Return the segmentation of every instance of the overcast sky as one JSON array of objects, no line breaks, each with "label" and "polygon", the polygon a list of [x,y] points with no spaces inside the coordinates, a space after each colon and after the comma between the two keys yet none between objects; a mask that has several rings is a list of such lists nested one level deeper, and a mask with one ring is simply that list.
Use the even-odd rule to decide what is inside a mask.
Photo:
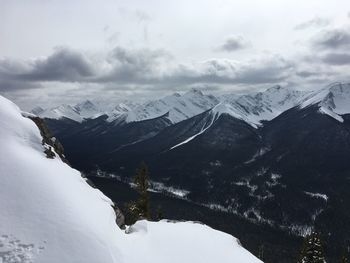
[{"label": "overcast sky", "polygon": [[128,99],[145,100],[196,87],[210,93],[249,92],[266,88],[276,84],[304,89],[317,88],[335,81],[350,81],[350,0],[234,0],[126,0],[122,1],[110,0],[30,0],[24,1],[0,0],[0,94],[4,95],[28,110],[37,105],[46,107],[64,103],[74,103],[85,99],[113,101]]}]

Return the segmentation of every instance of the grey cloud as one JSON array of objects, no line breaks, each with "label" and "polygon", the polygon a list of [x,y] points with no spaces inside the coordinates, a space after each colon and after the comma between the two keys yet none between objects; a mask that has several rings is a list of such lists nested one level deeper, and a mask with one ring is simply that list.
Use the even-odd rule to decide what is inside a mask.
[{"label": "grey cloud", "polygon": [[323,62],[327,64],[334,65],[350,65],[350,54],[348,53],[327,53],[322,59]]},{"label": "grey cloud", "polygon": [[43,87],[43,85],[39,83],[31,82],[26,82],[18,80],[7,80],[1,79],[0,82],[0,91],[3,92],[23,90],[30,89],[30,90],[37,89],[42,89]]},{"label": "grey cloud", "polygon": [[316,17],[312,19],[305,22],[299,24],[294,27],[295,30],[302,30],[313,27],[324,27],[330,24],[330,23],[329,19],[318,17]]},{"label": "grey cloud", "polygon": [[163,50],[138,49],[136,50],[131,49],[127,49],[120,47],[116,47],[110,54],[107,61],[111,66],[111,70],[102,76],[97,78],[95,82],[109,82],[113,81],[126,83],[129,82],[133,83],[134,82],[148,82],[147,80],[154,79],[162,70],[161,66],[171,59],[171,55]]},{"label": "grey cloud", "polygon": [[251,43],[246,40],[241,36],[231,36],[227,38],[222,45],[221,45],[216,49],[219,51],[231,52],[247,48],[251,46]]},{"label": "grey cloud", "polygon": [[330,30],[321,32],[319,36],[313,41],[313,45],[319,48],[326,49],[336,49],[340,48],[349,47],[350,45],[350,34],[349,30],[343,29],[333,29],[335,30]]},{"label": "grey cloud", "polygon": [[303,71],[298,71],[297,70],[296,75],[303,78],[306,78],[314,76],[319,75],[319,72],[310,71],[306,70],[301,70]]},{"label": "grey cloud", "polygon": [[143,87],[149,89],[164,89],[181,85],[210,85],[243,84],[265,84],[285,81],[292,73],[294,69],[294,64],[280,56],[272,56],[256,60],[242,62],[225,59],[213,59],[192,64],[176,64],[171,55],[163,50],[137,49],[128,49],[120,47],[116,47],[104,58],[93,66],[91,61],[80,53],[65,49],[56,50],[51,56],[24,65],[8,61],[0,63],[0,78],[7,85],[1,85],[2,89],[13,90],[38,88],[38,84],[49,87],[48,82],[61,83],[76,83],[96,85],[97,88],[122,86],[135,87]]},{"label": "grey cloud", "polygon": [[65,48],[59,48],[51,55],[46,58],[36,59],[35,61],[19,62],[8,60],[0,60],[0,77],[2,81],[6,80],[21,81],[52,81],[71,82],[80,81],[84,78],[93,76],[94,72],[92,65],[81,53]]},{"label": "grey cloud", "polygon": [[291,73],[294,67],[293,63],[284,59],[279,56],[274,56],[269,58],[265,58],[257,61],[251,61],[244,63],[242,63],[225,59],[214,59],[207,61],[201,65],[196,65],[195,68],[189,68],[183,65],[173,74],[165,78],[164,83],[172,82],[176,84],[192,84],[199,83],[222,84],[257,84],[276,83],[286,79]]},{"label": "grey cloud", "polygon": [[50,56],[44,59],[40,59],[35,61],[32,66],[32,70],[28,72],[20,74],[19,77],[24,80],[45,81],[68,81],[70,82],[79,81],[84,78],[94,76],[94,71],[92,65],[87,60],[81,53],[71,50],[67,48],[59,48]]}]

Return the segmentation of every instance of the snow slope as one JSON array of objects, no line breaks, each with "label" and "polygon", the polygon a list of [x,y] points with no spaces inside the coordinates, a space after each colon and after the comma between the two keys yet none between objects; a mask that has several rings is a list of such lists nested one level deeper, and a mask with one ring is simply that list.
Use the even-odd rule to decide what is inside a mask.
[{"label": "snow slope", "polygon": [[253,126],[260,126],[262,120],[271,120],[279,115],[283,112],[297,105],[308,93],[277,85],[270,88],[264,91],[247,95],[237,96],[230,94],[222,96],[221,101],[227,104],[228,111],[227,113],[232,115],[232,116],[243,120]]},{"label": "snow slope", "polygon": [[[159,263],[163,262],[172,263],[198,262],[225,263],[240,262],[244,263],[257,262],[262,262],[240,247],[238,240],[229,235],[219,231],[216,231],[207,226],[191,222],[181,222],[173,223],[163,220],[159,222],[138,221],[132,228],[133,233],[128,238],[129,245],[128,262],[135,262]],[[144,261],[141,255],[134,251],[139,251],[143,254],[152,255],[151,257],[146,257]]]},{"label": "snow slope", "polygon": [[[82,122],[83,121],[83,117],[81,116],[79,112],[76,108],[71,106],[71,105],[64,104],[53,108],[46,109],[40,112],[37,112],[36,115],[42,118],[56,119],[60,119],[64,117],[78,122]],[[34,110],[30,111],[35,114]]]},{"label": "snow slope", "polygon": [[59,119],[64,117],[78,122],[82,122],[86,118],[95,118],[105,113],[89,100],[87,100],[73,106],[65,104],[52,108],[44,109],[37,107],[31,110],[31,114],[32,113],[42,118]]},{"label": "snow slope", "polygon": [[102,113],[100,109],[98,109],[98,107],[89,100],[85,100],[87,101],[84,101],[75,105],[74,109],[78,112],[81,117],[86,118],[95,118],[101,115]]},{"label": "snow slope", "polygon": [[[173,123],[176,123],[201,113],[213,107],[218,103],[218,99],[211,95],[205,95],[200,91],[195,89],[191,89],[190,91],[182,95],[178,93],[168,96],[158,100],[153,100],[141,105],[134,107],[130,108],[130,110],[125,113],[124,118],[126,122],[131,122],[144,120],[159,117],[167,113],[169,113],[168,119]],[[114,118],[110,118],[111,122]]]},{"label": "snow slope", "polygon": [[23,117],[18,107],[6,99],[0,96],[0,174],[1,178],[0,191],[0,262],[77,263],[127,263],[150,262],[154,263],[219,262],[256,263],[261,262],[241,247],[235,238],[227,234],[212,229],[206,226],[190,222],[174,223],[164,221],[156,222],[139,221],[128,230],[129,234],[119,229],[115,223],[115,215],[111,206],[111,201],[98,190],[91,187],[87,184],[78,171],[71,168],[57,157],[53,159],[46,158],[43,152],[42,138],[37,127],[30,119]]},{"label": "snow slope", "polygon": [[321,91],[314,92],[308,96],[300,103],[300,107],[303,108],[311,105],[318,104],[320,113],[326,114],[339,121],[340,122],[344,121],[341,115],[350,113],[350,83],[334,83],[320,90]]}]

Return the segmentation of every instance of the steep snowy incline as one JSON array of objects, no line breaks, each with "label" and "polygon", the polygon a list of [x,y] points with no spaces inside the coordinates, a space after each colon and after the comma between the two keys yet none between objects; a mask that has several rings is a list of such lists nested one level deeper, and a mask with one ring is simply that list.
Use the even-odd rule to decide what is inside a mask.
[{"label": "steep snowy incline", "polygon": [[189,222],[177,223],[140,221],[129,229],[130,234],[125,233],[117,227],[111,201],[98,190],[91,187],[87,184],[78,171],[71,168],[57,157],[53,159],[48,159],[43,152],[44,148],[39,130],[31,120],[22,116],[18,107],[6,99],[0,96],[0,174],[1,178],[0,193],[0,262],[47,263],[74,263],[78,262],[91,263],[159,263],[163,262],[174,263],[200,262],[207,263],[219,262],[256,263],[261,262],[240,246],[236,239],[229,235],[212,229],[206,226]]},{"label": "steep snowy incline", "polygon": [[334,83],[324,88],[320,91],[314,92],[308,96],[300,103],[300,107],[304,108],[311,105],[318,104],[320,108],[319,109],[320,113],[326,114],[339,121],[342,122],[345,120],[339,115],[346,114],[350,114],[350,83]]},{"label": "steep snowy incline", "polygon": [[[3,238],[2,243],[7,239],[19,240],[23,247],[27,246],[31,248],[31,252],[24,250],[21,256],[29,258],[26,262],[60,263],[65,262],[117,262],[121,260],[120,250],[117,246],[117,237],[122,234],[115,224],[115,216],[111,205],[111,201],[98,190],[91,188],[80,175],[78,171],[74,170],[57,158],[53,159],[46,158],[43,152],[42,140],[39,130],[31,120],[21,116],[21,112],[14,104],[0,96],[0,174],[1,178],[0,191],[0,232]],[[4,262],[21,262],[16,260],[15,250],[2,257]]]}]

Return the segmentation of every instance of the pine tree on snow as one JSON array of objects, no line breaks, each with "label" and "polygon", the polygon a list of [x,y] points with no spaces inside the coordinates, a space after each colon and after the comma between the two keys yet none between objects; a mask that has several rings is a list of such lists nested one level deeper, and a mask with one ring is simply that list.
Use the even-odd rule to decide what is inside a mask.
[{"label": "pine tree on snow", "polygon": [[320,236],[317,232],[312,232],[311,234],[305,237],[302,249],[300,258],[299,263],[325,263],[324,253],[323,251],[322,242]]},{"label": "pine tree on snow", "polygon": [[349,263],[349,259],[348,258],[347,253],[344,252],[341,258],[340,263]]},{"label": "pine tree on snow", "polygon": [[138,169],[134,178],[134,182],[136,190],[139,194],[139,198],[135,201],[131,202],[127,204],[128,213],[128,217],[131,224],[135,223],[138,219],[151,219],[150,213],[149,196],[147,191],[149,187],[148,168],[144,162],[142,162],[140,168]]}]

